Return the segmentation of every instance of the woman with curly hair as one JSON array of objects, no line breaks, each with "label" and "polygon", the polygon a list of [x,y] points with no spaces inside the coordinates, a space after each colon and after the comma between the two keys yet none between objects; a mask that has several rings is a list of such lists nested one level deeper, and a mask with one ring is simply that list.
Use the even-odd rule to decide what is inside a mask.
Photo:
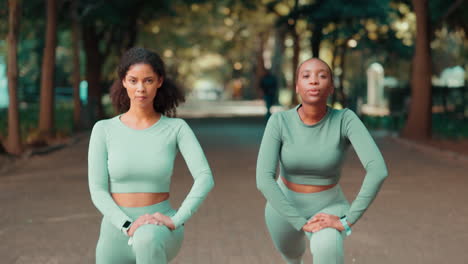
[{"label": "woman with curly hair", "polygon": [[[184,101],[184,95],[166,76],[164,64],[159,55],[143,48],[132,48],[123,55],[118,69],[119,83],[112,88],[111,97],[113,103],[120,113],[115,117],[97,122],[93,128],[89,144],[88,167],[89,187],[93,203],[103,215],[100,234],[96,250],[96,263],[136,263],[140,264],[153,263],[167,263],[176,256],[182,244],[184,233],[184,224],[198,208],[214,185],[211,171],[203,152],[193,132],[184,120],[173,117],[179,103]],[[194,184],[178,210],[174,210],[169,201],[169,193],[174,162],[178,149],[181,152],[194,179]]]}]

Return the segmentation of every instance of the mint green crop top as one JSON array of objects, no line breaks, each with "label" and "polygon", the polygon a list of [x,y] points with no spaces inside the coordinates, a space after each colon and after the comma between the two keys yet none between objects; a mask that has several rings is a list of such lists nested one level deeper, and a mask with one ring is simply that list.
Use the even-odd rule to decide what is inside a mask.
[{"label": "mint green crop top", "polygon": [[328,185],[338,183],[342,166],[348,147],[352,145],[366,171],[365,177],[359,193],[346,214],[348,221],[353,224],[359,219],[374,199],[388,173],[383,157],[367,129],[355,113],[348,109],[339,110],[328,108],[325,117],[314,125],[307,125],[302,122],[297,111],[300,105],[292,109],[273,114],[270,118],[265,129],[258,156],[256,175],[257,186],[271,205],[291,223],[298,231],[307,223],[307,219],[299,215],[298,211],[291,204],[279,188],[275,180],[278,161],[280,165],[280,175],[290,182],[311,185]]},{"label": "mint green crop top", "polygon": [[88,177],[91,196],[93,203],[103,215],[107,216],[116,227],[120,229],[126,221],[134,221],[121,210],[111,197],[111,193],[130,193],[145,192],[150,193],[169,192],[175,157],[179,149],[183,156],[194,179],[194,183],[189,193],[172,219],[176,228],[185,223],[198,208],[214,185],[212,174],[204,154],[193,132],[184,120],[177,118],[171,118],[161,115],[161,119],[147,129],[138,130],[128,127],[121,122],[120,115],[113,118],[99,121],[94,125],[90,139],[88,157]]}]

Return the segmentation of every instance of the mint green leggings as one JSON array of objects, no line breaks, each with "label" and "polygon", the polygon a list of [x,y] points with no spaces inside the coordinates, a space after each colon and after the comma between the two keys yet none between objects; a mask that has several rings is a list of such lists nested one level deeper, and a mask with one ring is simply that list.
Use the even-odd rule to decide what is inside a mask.
[{"label": "mint green leggings", "polygon": [[[161,226],[150,224],[140,226],[134,233],[132,245],[128,245],[129,237],[125,236],[119,229],[117,229],[105,216],[102,221],[100,234],[96,250],[96,264],[158,264],[167,263],[175,257],[181,247],[184,235],[184,227],[182,226],[173,231],[169,230],[166,226]],[[168,200],[159,203],[144,207],[120,207],[124,212],[134,220],[140,216],[147,213],[151,214],[156,212],[160,212],[169,216],[173,216],[176,212],[171,206]]]},{"label": "mint green leggings", "polygon": [[[344,264],[344,258],[343,241],[345,233],[332,228],[325,228],[315,233],[311,233],[303,231],[298,231],[288,222],[267,202],[265,210],[265,217],[268,230],[273,241],[274,245],[288,264],[302,263],[302,257],[306,248],[306,237],[310,242],[310,249],[313,256],[313,264]],[[337,185],[330,189],[316,193],[297,193],[287,188],[280,178],[277,182],[282,191],[288,199],[298,210],[300,214],[309,219],[316,214],[321,212],[341,216],[349,209],[349,203],[346,199],[339,185]]]}]

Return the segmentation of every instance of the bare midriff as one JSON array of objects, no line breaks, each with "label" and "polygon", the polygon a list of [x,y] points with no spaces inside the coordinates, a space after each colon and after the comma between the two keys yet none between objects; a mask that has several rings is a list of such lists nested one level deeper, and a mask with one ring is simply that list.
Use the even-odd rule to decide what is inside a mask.
[{"label": "bare midriff", "polygon": [[298,184],[287,181],[285,178],[281,177],[282,180],[285,185],[286,186],[291,190],[295,192],[304,193],[314,193],[324,191],[332,188],[337,185],[336,184],[326,185],[312,185]]},{"label": "bare midriff", "polygon": [[170,194],[167,192],[165,193],[112,193],[113,200],[115,201],[117,205],[125,207],[141,207],[148,206],[159,203],[168,199]]}]

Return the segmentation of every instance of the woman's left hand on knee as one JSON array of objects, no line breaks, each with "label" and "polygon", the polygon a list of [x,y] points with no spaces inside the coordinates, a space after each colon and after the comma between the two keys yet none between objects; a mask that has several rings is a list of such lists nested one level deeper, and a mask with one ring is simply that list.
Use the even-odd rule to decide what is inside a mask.
[{"label": "woman's left hand on knee", "polygon": [[333,228],[338,230],[339,231],[343,231],[344,229],[343,225],[341,224],[339,216],[323,213],[319,213],[313,217],[304,225],[303,230],[309,232],[317,232],[325,228]]},{"label": "woman's left hand on knee", "polygon": [[170,217],[163,214],[159,212],[157,212],[153,214],[153,217],[160,223],[164,225],[170,229],[170,230],[174,230],[175,228],[175,226],[171,218]]}]

